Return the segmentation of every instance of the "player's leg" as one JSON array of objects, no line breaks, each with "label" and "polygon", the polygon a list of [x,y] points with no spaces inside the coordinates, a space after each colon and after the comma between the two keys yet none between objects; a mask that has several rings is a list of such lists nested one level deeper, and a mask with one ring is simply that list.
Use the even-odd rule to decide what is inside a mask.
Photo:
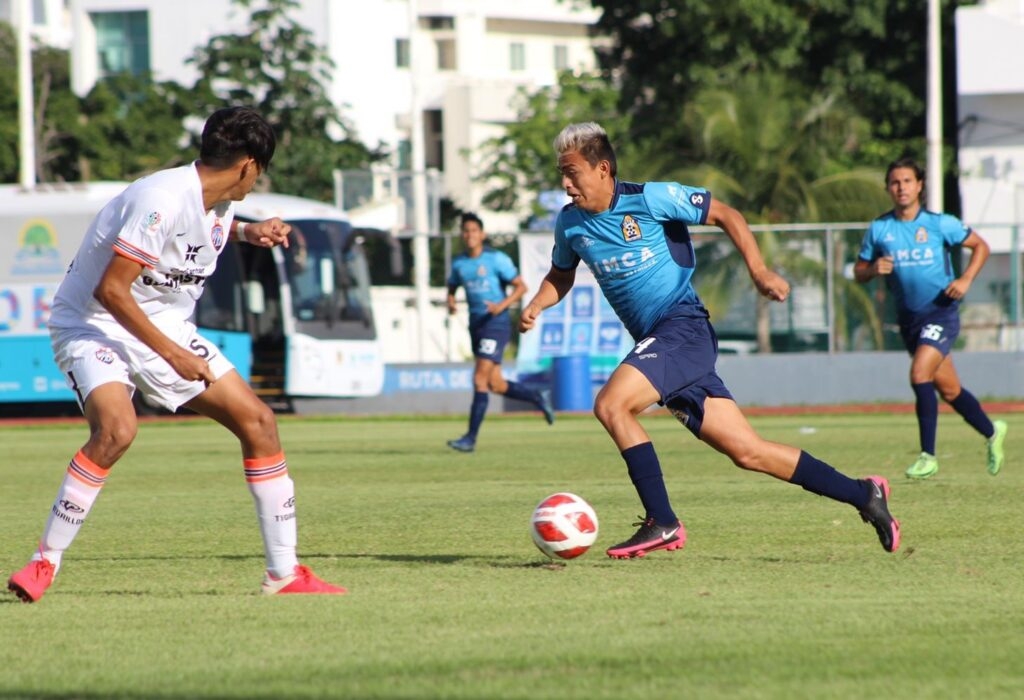
[{"label": "player's leg", "polygon": [[999,420],[992,421],[974,395],[961,385],[951,354],[940,365],[934,377],[934,384],[941,397],[970,425],[987,440],[987,468],[990,474],[997,475],[1001,469],[1004,461],[1003,444],[1007,430],[1007,422]]},{"label": "player's leg", "polygon": [[279,438],[276,420],[272,411],[252,390],[235,370],[231,369],[208,388],[185,404],[188,408],[211,418],[227,428],[238,438],[241,446],[245,478],[254,500],[264,546],[267,572],[263,585],[263,593],[346,593],[345,589],[322,582],[306,567],[299,564],[297,554],[297,526],[294,482],[289,475],[287,462]]},{"label": "player's leg", "polygon": [[658,457],[649,436],[637,418],[638,414],[659,400],[659,392],[642,372],[633,366],[623,363],[617,368],[595,399],[594,413],[615,443],[626,464],[628,473],[645,511],[637,531],[631,538],[608,549],[608,555],[615,558],[631,558],[658,550],[674,550],[683,546],[686,536],[684,528],[671,506]]},{"label": "player's leg", "polygon": [[130,446],[136,434],[137,422],[131,396],[133,389],[128,380],[127,365],[119,354],[101,342],[64,340],[56,359],[78,399],[90,429],[89,439],[71,459],[49,514],[37,548],[28,565],[12,575],[8,582],[8,588],[26,602],[38,601],[50,585],[60,567],[63,554],[79,533],[106,480],[112,466]]},{"label": "player's leg", "polygon": [[795,447],[766,440],[757,434],[732,398],[709,397],[703,402],[703,416],[693,416],[700,422],[698,435],[700,439],[727,456],[739,467],[764,473],[800,486],[810,492],[852,505],[859,511],[863,519],[874,526],[883,547],[888,551],[896,551],[899,545],[899,522],[888,513],[887,503],[889,488],[885,478],[874,476],[861,480],[850,478],[826,463]]},{"label": "player's leg", "polygon": [[491,392],[517,400],[531,403],[541,411],[549,425],[553,424],[555,417],[554,411],[549,390],[540,390],[532,389],[521,383],[507,380],[502,373],[500,364],[495,364],[491,372],[489,385]]},{"label": "player's leg", "polygon": [[933,345],[922,342],[914,350],[910,371],[910,384],[915,396],[915,410],[919,428],[920,456],[906,471],[906,476],[910,478],[924,479],[934,475],[938,470],[938,462],[936,456],[936,441],[938,414],[938,401],[936,393],[935,376],[945,359],[941,350]]},{"label": "player's leg", "polygon": [[463,452],[473,452],[480,428],[486,416],[489,403],[489,395],[490,377],[495,368],[495,363],[488,357],[477,355],[475,360],[473,378],[474,391],[469,413],[467,432],[459,438],[447,441],[447,445],[453,449]]}]

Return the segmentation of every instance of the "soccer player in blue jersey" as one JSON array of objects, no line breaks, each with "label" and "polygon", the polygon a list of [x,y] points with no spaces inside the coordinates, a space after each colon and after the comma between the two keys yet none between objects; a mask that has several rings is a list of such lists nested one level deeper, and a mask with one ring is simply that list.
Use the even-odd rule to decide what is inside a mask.
[{"label": "soccer player in blue jersey", "polygon": [[577,265],[582,261],[591,269],[604,294],[636,342],[596,397],[594,412],[620,451],[645,512],[636,534],[606,551],[613,558],[634,558],[658,550],[677,550],[685,544],[686,532],[670,503],[657,454],[637,415],[656,402],[663,405],[698,438],[730,458],[738,466],[796,484],[808,491],[852,505],[875,530],[885,551],[897,551],[900,539],[899,523],[888,511],[889,485],[880,475],[855,480],[797,448],[765,440],[754,431],[716,372],[717,340],[706,311],[691,284],[696,259],[687,224],[711,224],[723,229],[742,256],[757,291],[775,301],[787,299],[789,284],[765,265],[748,224],[739,212],[716,199],[706,189],[669,182],[630,183],[618,180],[615,154],[605,131],[596,122],[567,125],[554,142],[564,189],[571,200],[557,217],[551,267],[535,296],[521,311],[520,331],[533,329],[542,310],[559,302],[573,286]]},{"label": "soccer player in blue jersey", "polygon": [[[462,214],[460,228],[465,251],[453,259],[448,282],[447,306],[450,314],[457,312],[455,294],[460,285],[465,291],[470,317],[469,328],[475,361],[474,374],[474,392],[470,410],[468,432],[461,437],[447,442],[448,446],[461,452],[473,452],[478,432],[486,414],[490,392],[531,403],[541,410],[550,425],[554,420],[554,413],[548,392],[531,389],[520,383],[506,380],[501,373],[502,355],[511,335],[511,324],[508,309],[522,298],[527,288],[512,260],[504,253],[485,246],[486,235],[481,218],[472,213]],[[508,285],[513,289],[506,295]]]},{"label": "soccer player in blue jersey", "polygon": [[[890,163],[886,176],[887,189],[894,205],[894,209],[873,221],[865,235],[854,271],[857,281],[864,283],[882,275],[896,300],[899,325],[904,344],[911,355],[910,383],[915,395],[921,452],[919,458],[905,471],[909,478],[926,479],[939,471],[935,454],[938,408],[936,392],[988,441],[987,469],[992,476],[998,474],[1004,462],[1003,445],[1008,425],[1003,421],[991,421],[975,397],[961,384],[951,356],[952,347],[959,333],[959,304],[989,256],[989,246],[976,232],[951,215],[926,211],[919,203],[926,179],[923,169],[910,157]],[[958,278],[954,275],[949,253],[955,245],[971,249],[971,259]]]}]

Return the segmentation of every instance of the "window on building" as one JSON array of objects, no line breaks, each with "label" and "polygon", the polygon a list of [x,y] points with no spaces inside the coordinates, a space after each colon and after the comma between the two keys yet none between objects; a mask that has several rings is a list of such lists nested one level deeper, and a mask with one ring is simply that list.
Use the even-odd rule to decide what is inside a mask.
[{"label": "window on building", "polygon": [[145,10],[130,12],[112,12],[96,13],[91,15],[96,32],[97,46],[100,73],[103,77],[123,73],[129,73],[137,75],[146,73],[150,71],[148,14]]},{"label": "window on building", "polygon": [[525,70],[526,66],[525,53],[525,44],[518,42],[514,42],[510,44],[510,69],[514,71],[520,71]]},{"label": "window on building", "polygon": [[405,38],[396,38],[395,43],[396,67],[401,68],[406,68],[410,67],[411,58],[410,55],[410,46],[409,39]]},{"label": "window on building", "polygon": [[444,171],[443,124],[443,112],[439,110],[425,110],[423,114],[424,144],[424,151],[425,167],[434,168]]},{"label": "window on building", "polygon": [[569,69],[568,47],[564,45],[554,45],[553,58],[554,69],[557,71],[563,71]]},{"label": "window on building", "polygon": [[449,38],[437,39],[435,43],[437,51],[437,66],[439,70],[446,70],[453,71],[458,69],[457,63],[456,44],[454,39]]},{"label": "window on building", "polygon": [[43,26],[47,24],[47,17],[45,0],[33,0],[32,7],[32,16],[34,25]]},{"label": "window on building", "polygon": [[421,17],[419,23],[422,28],[433,31],[446,30],[453,30],[455,27],[455,21],[453,16],[429,16],[427,17]]}]

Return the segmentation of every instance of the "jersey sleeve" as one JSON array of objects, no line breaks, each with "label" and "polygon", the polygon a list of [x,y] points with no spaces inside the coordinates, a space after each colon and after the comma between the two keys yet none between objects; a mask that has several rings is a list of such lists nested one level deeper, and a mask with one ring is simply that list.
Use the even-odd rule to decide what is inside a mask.
[{"label": "jersey sleeve", "polygon": [[971,234],[971,228],[956,217],[948,214],[943,214],[940,218],[940,229],[944,244],[950,247],[960,245]]},{"label": "jersey sleeve", "polygon": [[121,229],[112,247],[116,254],[134,261],[148,268],[154,268],[159,260],[160,254],[170,233],[170,215],[173,205],[168,194],[155,190],[143,190],[135,197],[126,202],[121,218]]},{"label": "jersey sleeve", "polygon": [[858,256],[859,259],[867,262],[873,262],[877,257],[875,247],[875,224],[871,223],[862,240],[861,247]]},{"label": "jersey sleeve", "polygon": [[500,281],[504,284],[509,284],[514,279],[519,276],[519,272],[512,260],[507,254],[499,251],[496,257],[495,271]]},{"label": "jersey sleeve", "polygon": [[649,211],[654,218],[661,221],[678,221],[688,224],[702,224],[706,223],[711,201],[711,194],[707,189],[688,186],[672,182],[649,182],[644,185],[643,195]]},{"label": "jersey sleeve", "polygon": [[461,282],[460,278],[458,275],[457,258],[452,264],[450,272],[447,281],[447,287],[449,291],[453,293],[460,286]]},{"label": "jersey sleeve", "polygon": [[580,259],[574,250],[569,246],[567,237],[565,232],[564,211],[556,218],[554,236],[554,243],[552,251],[552,265],[558,269],[567,271],[575,269],[578,266]]}]

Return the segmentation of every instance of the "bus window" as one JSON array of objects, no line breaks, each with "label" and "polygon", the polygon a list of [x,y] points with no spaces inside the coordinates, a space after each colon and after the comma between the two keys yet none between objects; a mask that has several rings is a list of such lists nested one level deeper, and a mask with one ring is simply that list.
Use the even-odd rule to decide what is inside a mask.
[{"label": "bus window", "polygon": [[241,266],[236,246],[231,246],[219,257],[216,272],[205,281],[203,293],[197,304],[195,312],[195,321],[198,326],[218,330],[242,332],[248,332],[245,310],[245,300],[242,293],[241,278]]},{"label": "bus window", "polygon": [[370,284],[367,261],[359,241],[347,223],[327,220],[306,220],[302,221],[289,221],[292,227],[289,247],[282,249],[292,298],[292,310],[297,330],[314,337],[344,339],[372,339],[376,337],[370,300]]}]

